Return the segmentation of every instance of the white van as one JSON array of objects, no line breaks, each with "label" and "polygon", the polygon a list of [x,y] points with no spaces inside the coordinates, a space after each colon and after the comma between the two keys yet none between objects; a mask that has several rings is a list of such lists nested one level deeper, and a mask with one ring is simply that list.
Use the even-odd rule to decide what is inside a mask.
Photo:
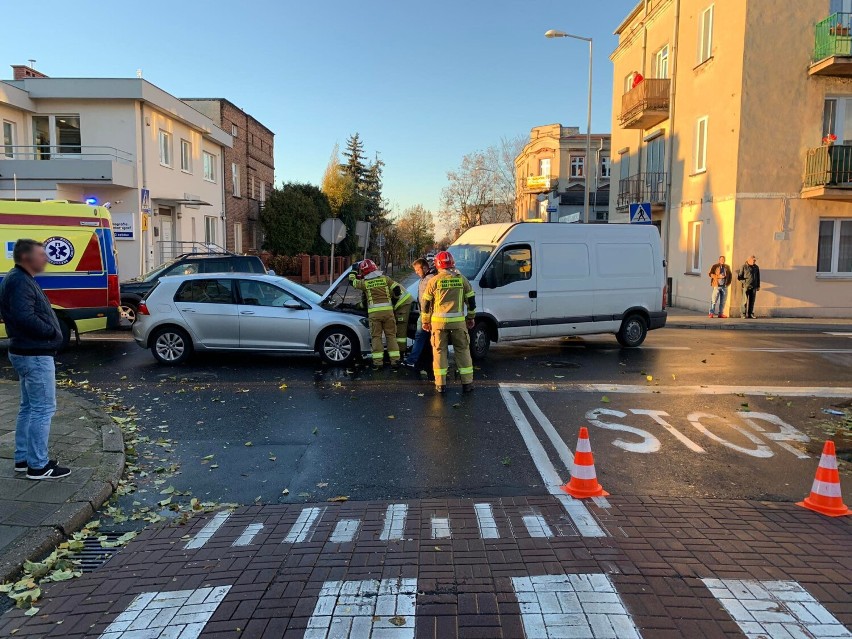
[{"label": "white van", "polygon": [[474,358],[483,358],[487,353],[491,342],[546,337],[612,333],[623,346],[635,347],[643,343],[648,330],[662,328],[666,322],[665,300],[666,296],[665,271],[659,231],[652,225],[532,223],[485,224],[467,230],[448,249],[455,259],[457,268],[470,280],[476,293],[476,326],[471,331],[471,347]]}]

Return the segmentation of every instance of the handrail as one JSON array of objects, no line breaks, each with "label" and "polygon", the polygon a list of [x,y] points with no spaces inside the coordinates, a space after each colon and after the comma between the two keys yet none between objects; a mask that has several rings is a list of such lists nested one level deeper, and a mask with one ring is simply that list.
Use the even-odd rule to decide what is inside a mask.
[{"label": "handrail", "polygon": [[647,78],[622,95],[622,106],[619,121],[623,123],[631,120],[646,110],[668,110],[670,98],[670,79],[660,78]]},{"label": "handrail", "polygon": [[815,62],[833,56],[852,56],[852,13],[846,13],[836,12],[815,25],[815,38],[813,60]]},{"label": "handrail", "polygon": [[66,159],[101,160],[112,160],[131,164],[135,161],[133,154],[117,148],[108,146],[88,146],[68,144],[60,145],[0,145],[0,160],[7,159],[38,160]]},{"label": "handrail", "polygon": [[806,157],[804,178],[803,182],[804,188],[811,188],[823,186],[852,188],[852,145],[823,145],[819,147],[808,149]]}]

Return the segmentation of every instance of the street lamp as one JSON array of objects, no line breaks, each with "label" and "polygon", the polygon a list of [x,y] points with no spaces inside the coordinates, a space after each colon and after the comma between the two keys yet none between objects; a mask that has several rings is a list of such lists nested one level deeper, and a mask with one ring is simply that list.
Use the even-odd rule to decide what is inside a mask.
[{"label": "street lamp", "polygon": [[590,184],[589,173],[591,165],[591,124],[592,102],[592,70],[593,48],[592,38],[569,34],[561,31],[551,29],[544,34],[548,39],[557,38],[571,38],[583,41],[588,42],[589,46],[588,92],[586,144],[586,152],[584,174],[585,189],[584,194],[584,222],[589,224],[590,220],[589,206],[590,196]]}]

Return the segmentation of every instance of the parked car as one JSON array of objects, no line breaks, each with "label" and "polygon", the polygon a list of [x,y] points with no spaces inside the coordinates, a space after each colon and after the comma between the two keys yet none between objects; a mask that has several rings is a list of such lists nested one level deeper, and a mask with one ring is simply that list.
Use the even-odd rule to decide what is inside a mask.
[{"label": "parked car", "polygon": [[231,272],[263,274],[267,272],[259,257],[240,255],[229,253],[186,253],[156,267],[144,275],[121,283],[120,287],[121,303],[119,310],[122,320],[132,323],[136,320],[138,304],[146,294],[153,289],[161,277],[175,275],[187,275],[197,273],[216,273]]},{"label": "parked car", "polygon": [[665,308],[666,288],[665,269],[659,232],[651,225],[614,224],[602,225],[550,223],[509,223],[483,225],[466,230],[448,249],[455,259],[457,267],[471,282],[476,294],[476,325],[471,331],[472,356],[482,358],[487,354],[491,341],[606,333],[613,333],[622,346],[633,347],[641,345],[650,330],[664,327],[667,315]]},{"label": "parked car", "polygon": [[[149,349],[161,364],[174,365],[185,362],[194,351],[249,351],[295,353],[317,353],[329,365],[349,365],[360,360],[370,349],[368,322],[361,311],[330,297],[339,287],[332,287],[326,295],[320,295],[285,278],[271,275],[224,273],[160,277],[138,306],[132,332],[137,345]],[[340,285],[346,273],[335,284]]]}]

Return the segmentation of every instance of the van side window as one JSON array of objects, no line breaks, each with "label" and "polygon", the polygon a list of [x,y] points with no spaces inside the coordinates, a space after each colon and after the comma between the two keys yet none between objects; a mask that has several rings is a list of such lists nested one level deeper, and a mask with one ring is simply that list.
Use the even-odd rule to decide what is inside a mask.
[{"label": "van side window", "polygon": [[532,254],[530,245],[517,245],[503,249],[496,257],[489,268],[494,272],[492,279],[495,289],[516,282],[532,279]]},{"label": "van side window", "polygon": [[185,282],[179,289],[175,297],[176,302],[224,304],[233,304],[232,281],[227,279],[196,279]]}]

